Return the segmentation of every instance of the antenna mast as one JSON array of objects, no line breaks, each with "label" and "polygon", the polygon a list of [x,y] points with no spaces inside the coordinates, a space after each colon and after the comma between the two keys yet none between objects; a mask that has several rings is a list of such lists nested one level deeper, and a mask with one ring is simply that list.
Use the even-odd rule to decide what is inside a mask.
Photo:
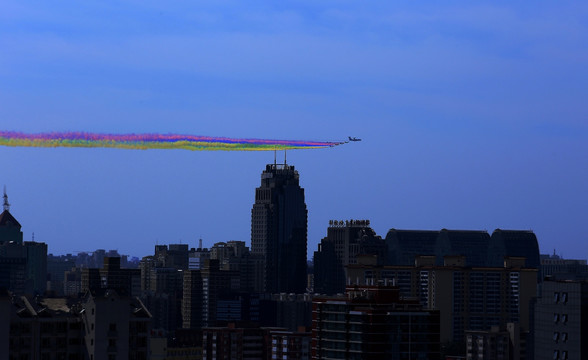
[{"label": "antenna mast", "polygon": [[8,198],[6,190],[6,185],[4,185],[4,197],[3,195],[4,200],[3,207],[5,211],[9,211],[10,207],[10,205],[8,201]]}]

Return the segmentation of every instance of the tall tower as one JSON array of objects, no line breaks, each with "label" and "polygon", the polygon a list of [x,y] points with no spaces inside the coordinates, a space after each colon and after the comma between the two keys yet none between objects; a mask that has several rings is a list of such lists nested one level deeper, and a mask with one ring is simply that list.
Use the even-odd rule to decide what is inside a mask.
[{"label": "tall tower", "polygon": [[304,293],[306,288],[307,223],[307,211],[304,195],[304,189],[299,186],[299,175],[292,165],[274,163],[267,165],[261,176],[261,186],[256,189],[255,200],[252,210],[251,237],[251,248],[253,254],[262,256],[265,262],[264,281],[266,293]]}]

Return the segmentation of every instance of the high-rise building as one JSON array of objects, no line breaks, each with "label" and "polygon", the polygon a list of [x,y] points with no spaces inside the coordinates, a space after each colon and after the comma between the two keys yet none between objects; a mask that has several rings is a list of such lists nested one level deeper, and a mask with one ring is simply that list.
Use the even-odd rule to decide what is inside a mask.
[{"label": "high-rise building", "polygon": [[47,290],[47,251],[48,247],[46,243],[31,241],[25,241],[24,246],[26,250],[27,258],[27,293],[41,295]]},{"label": "high-rise building", "polygon": [[385,262],[387,250],[385,242],[381,237],[376,235],[375,231],[371,229],[369,220],[330,220],[327,232],[327,236],[321,240],[317,250],[314,254],[314,292],[322,294],[331,295],[344,292],[346,283],[345,266],[356,263],[358,254],[371,254],[378,255],[378,259]]},{"label": "high-rise building", "polygon": [[306,288],[307,221],[307,211],[304,195],[304,189],[300,187],[298,172],[290,164],[268,164],[261,176],[261,186],[256,189],[255,202],[252,209],[251,240],[252,254],[263,256],[265,263],[264,283],[266,292],[275,293],[304,293]]},{"label": "high-rise building", "polygon": [[47,245],[44,243],[39,243],[32,241],[23,243],[23,234],[19,222],[14,218],[10,212],[10,206],[6,192],[4,191],[3,211],[0,215],[0,288],[5,288],[10,290],[16,294],[28,293],[29,294],[42,294],[46,291],[47,277]]}]

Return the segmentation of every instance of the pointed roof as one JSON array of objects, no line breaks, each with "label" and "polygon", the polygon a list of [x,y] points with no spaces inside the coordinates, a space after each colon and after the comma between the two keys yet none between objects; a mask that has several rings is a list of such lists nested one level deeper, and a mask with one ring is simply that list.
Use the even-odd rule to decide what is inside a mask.
[{"label": "pointed roof", "polygon": [[0,227],[16,227],[21,230],[21,226],[20,224],[13,216],[8,210],[4,210],[0,215]]}]

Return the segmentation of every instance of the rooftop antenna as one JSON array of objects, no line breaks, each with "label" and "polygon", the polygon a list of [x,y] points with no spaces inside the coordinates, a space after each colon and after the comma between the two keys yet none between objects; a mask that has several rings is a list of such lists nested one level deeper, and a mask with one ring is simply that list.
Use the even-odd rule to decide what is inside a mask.
[{"label": "rooftop antenna", "polygon": [[203,241],[201,237],[199,240],[199,249],[202,249],[202,245]]},{"label": "rooftop antenna", "polygon": [[286,158],[287,151],[288,150],[284,149],[284,165],[288,164],[287,163]]},{"label": "rooftop antenna", "polygon": [[277,148],[274,148],[274,168],[276,167],[277,163]]},{"label": "rooftop antenna", "polygon": [[6,190],[6,185],[4,185],[4,201],[3,206],[5,211],[9,211],[10,207],[10,205],[8,201],[8,198]]},{"label": "rooftop antenna", "polygon": [[35,235],[33,231],[32,233],[32,242],[36,241],[35,240]]}]

